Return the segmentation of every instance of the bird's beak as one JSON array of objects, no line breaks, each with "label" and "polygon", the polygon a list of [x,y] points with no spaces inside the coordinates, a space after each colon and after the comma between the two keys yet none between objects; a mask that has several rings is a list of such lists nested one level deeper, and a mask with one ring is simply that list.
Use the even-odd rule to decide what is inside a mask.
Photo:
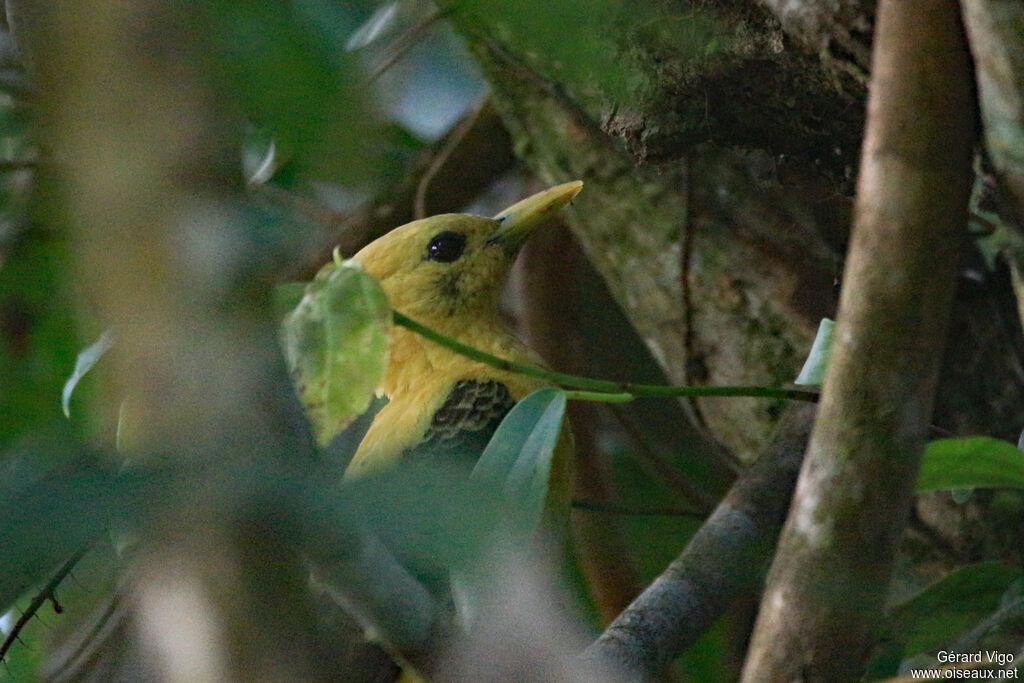
[{"label": "bird's beak", "polygon": [[501,223],[494,235],[488,239],[488,244],[500,243],[507,250],[517,250],[537,227],[558,210],[570,202],[583,188],[583,181],[572,181],[545,190],[520,201],[496,215],[493,219]]}]

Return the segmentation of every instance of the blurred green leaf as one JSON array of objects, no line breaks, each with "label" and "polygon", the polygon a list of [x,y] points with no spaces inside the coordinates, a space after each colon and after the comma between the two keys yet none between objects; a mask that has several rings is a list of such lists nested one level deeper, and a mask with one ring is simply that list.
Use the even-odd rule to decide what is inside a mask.
[{"label": "blurred green leaf", "polygon": [[823,318],[820,322],[818,330],[807,359],[794,383],[798,385],[822,385],[831,351],[835,323],[831,319]]},{"label": "blurred green leaf", "polygon": [[320,453],[320,466],[317,473],[333,487],[343,479],[345,471],[357,451],[358,447],[379,411],[388,403],[388,398],[380,396],[373,396],[367,409],[350,423],[328,443],[323,447]]},{"label": "blurred green leaf", "polygon": [[472,471],[471,481],[487,490],[500,491],[504,502],[509,508],[516,527],[513,531],[532,532],[539,524],[547,494],[553,453],[562,425],[566,402],[564,391],[545,387],[530,394],[518,402],[503,420]]},{"label": "blurred green leaf", "polygon": [[628,19],[635,20],[639,7],[618,1],[595,3],[582,0],[566,0],[559,2],[543,0],[448,0],[437,4],[444,10],[463,15],[478,15],[483,23],[497,30],[499,40],[516,46],[517,53],[540,56],[549,76],[555,76],[562,82],[582,82],[590,78],[600,79],[610,90],[622,92],[627,78],[620,59],[619,46],[610,38],[617,32],[607,30],[610,25],[619,24]]},{"label": "blurred green leaf", "polygon": [[465,468],[438,460],[427,463],[410,463],[405,467],[344,482],[338,500],[344,502],[345,509],[358,511],[363,523],[370,529],[422,580],[436,585],[445,579],[447,568],[459,565],[478,555],[485,539],[494,530],[495,520],[499,518],[499,502],[492,492],[471,484],[467,478]]},{"label": "blurred green leaf", "polygon": [[932,655],[939,649],[950,649],[973,626],[999,610],[1001,600],[1010,585],[1024,576],[1024,569],[1013,567],[997,562],[985,562],[960,568],[916,595],[891,609],[882,630],[881,645],[874,655],[868,669],[870,677],[892,676],[898,672],[900,662],[917,653]]},{"label": "blurred green leaf", "polygon": [[81,379],[99,360],[114,343],[113,331],[107,330],[100,336],[98,340],[82,351],[77,356],[75,366],[71,375],[65,383],[62,392],[61,403],[63,411],[66,417],[70,417],[70,399],[75,388]]},{"label": "blurred green leaf", "polygon": [[[565,407],[565,393],[555,389],[543,389],[524,398],[507,414],[469,478],[461,464],[442,458],[424,458],[391,472],[344,482],[343,497],[349,509],[359,510],[365,523],[420,579],[439,589],[445,584],[450,567],[469,584],[483,591],[492,574],[488,561],[491,546],[507,544],[508,539],[501,534],[511,531],[516,539],[528,538],[537,528],[545,502],[552,455],[560,431]],[[498,520],[510,522],[511,526],[498,524]]]},{"label": "blurred green leaf", "polygon": [[891,611],[889,620],[899,632],[904,642],[904,651],[908,654],[931,651],[950,643],[976,622],[996,610],[1009,585],[1024,575],[1024,570],[997,562],[987,562],[966,566],[956,570]]},{"label": "blurred green leaf", "polygon": [[37,430],[4,453],[0,475],[0,566],[0,610],[5,609],[37,583],[47,578],[53,570],[102,530],[120,504],[115,483],[117,475],[111,468],[101,466],[98,459],[84,450],[70,432],[71,427],[62,419],[50,429]]},{"label": "blurred green leaf", "polygon": [[930,442],[924,451],[916,487],[917,492],[943,489],[970,488],[1024,488],[1024,454],[1010,443],[988,437],[970,437],[954,439],[944,439]]},{"label": "blurred green leaf", "polygon": [[279,319],[284,320],[287,316],[293,312],[302,300],[306,292],[309,283],[303,282],[287,282],[276,286],[272,293],[272,306],[275,313]]},{"label": "blurred green leaf", "polygon": [[22,232],[8,250],[0,266],[0,406],[0,448],[19,435],[61,418],[60,407],[61,389],[73,364],[77,350],[81,347],[71,315],[72,307],[63,282],[68,268],[66,244],[49,232],[35,228]]},{"label": "blurred green leaf", "polygon": [[1021,590],[1024,583],[1024,577],[1019,577],[1012,583],[1000,597],[998,608],[994,612],[983,619],[967,632],[957,639],[951,649],[961,652],[974,651],[978,646],[980,640],[990,633],[1000,630],[1004,627],[1011,628],[1011,621],[1019,624],[1024,614],[1024,598]]},{"label": "blurred green leaf", "polygon": [[377,281],[356,263],[332,263],[323,268],[309,285],[299,304],[283,321],[281,333],[282,344],[295,386],[321,446],[326,445],[356,417],[365,412],[387,369],[391,318],[391,311],[385,294]]},{"label": "blurred green leaf", "polygon": [[197,27],[208,36],[212,46],[212,64],[223,88],[231,93],[256,124],[271,131],[282,160],[294,159],[313,174],[352,182],[365,175],[376,152],[371,122],[373,118],[365,101],[365,88],[358,87],[359,76],[352,59],[343,50],[335,28],[320,19],[327,8],[333,9],[334,25],[356,24],[356,16],[349,19],[345,4],[270,2],[263,0],[215,0],[202,4],[204,22]]},{"label": "blurred green leaf", "polygon": [[566,402],[565,392],[552,388],[545,388],[534,392],[519,401],[502,421],[471,473],[470,482],[500,505],[496,516],[490,518],[486,543],[451,570],[451,586],[454,603],[463,626],[469,628],[488,612],[488,607],[502,593],[493,578],[514,561],[513,557],[527,549],[526,542],[538,528],[547,495],[552,458],[562,425]]}]

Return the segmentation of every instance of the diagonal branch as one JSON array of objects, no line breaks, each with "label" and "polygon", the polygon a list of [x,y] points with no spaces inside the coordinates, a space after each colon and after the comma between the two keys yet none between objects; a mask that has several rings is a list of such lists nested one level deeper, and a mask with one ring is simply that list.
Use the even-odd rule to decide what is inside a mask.
[{"label": "diagonal branch", "polygon": [[8,651],[19,638],[21,632],[31,619],[38,615],[40,609],[47,600],[53,600],[56,606],[55,593],[57,588],[71,572],[80,560],[93,545],[88,543],[75,552],[69,559],[65,561],[57,571],[32,599],[20,617],[12,627],[0,648],[0,660],[3,660]]},{"label": "diagonal branch", "polygon": [[709,519],[698,531],[682,553],[605,631],[585,652],[584,659],[595,660],[611,670],[621,672],[623,680],[640,681],[655,680],[666,665],[695,641],[729,605],[733,599],[756,588],[761,578],[789,502],[814,413],[813,406],[799,406],[792,411],[783,422],[774,440],[756,464],[740,477]]}]

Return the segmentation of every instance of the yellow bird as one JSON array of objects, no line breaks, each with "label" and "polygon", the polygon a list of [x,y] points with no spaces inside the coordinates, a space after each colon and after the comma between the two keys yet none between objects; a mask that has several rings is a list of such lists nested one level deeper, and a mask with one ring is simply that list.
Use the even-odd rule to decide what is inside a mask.
[{"label": "yellow bird", "polygon": [[[505,359],[540,365],[540,358],[512,334],[498,316],[497,297],[523,243],[542,222],[578,194],[583,184],[578,181],[559,185],[525,199],[492,218],[463,214],[439,215],[400,226],[367,246],[352,257],[381,282],[393,309],[463,343]],[[469,359],[404,328],[396,327],[392,334],[389,365],[380,391],[390,400],[376,416],[346,471],[346,478],[396,466],[419,457],[457,457],[471,466],[512,406],[529,393],[546,385],[543,381],[501,370]],[[552,463],[547,504],[549,523],[567,524],[572,464],[572,437],[564,424]]]}]

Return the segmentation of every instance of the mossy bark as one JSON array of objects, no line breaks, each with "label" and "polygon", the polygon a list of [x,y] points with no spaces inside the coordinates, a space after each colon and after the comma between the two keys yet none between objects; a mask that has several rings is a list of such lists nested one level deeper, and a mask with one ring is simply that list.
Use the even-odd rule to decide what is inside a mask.
[{"label": "mossy bark", "polygon": [[[678,33],[614,26],[628,83],[639,85],[625,93],[596,79],[570,79],[535,52],[518,51],[508,29],[485,15],[455,14],[454,19],[491,84],[493,101],[511,132],[516,153],[546,183],[582,178],[587,184],[567,220],[584,250],[643,339],[674,383],[777,384],[794,380],[822,317],[834,314],[850,216],[853,172],[862,126],[866,55],[874,3],[844,3],[846,14],[775,18],[768,10],[735,1],[686,12],[642,2],[637,12],[660,12],[666,26],[679,26],[685,17],[722,38],[713,54],[696,54]],[[1005,279],[995,275],[981,287],[964,287],[973,303],[958,307],[951,358],[962,367],[945,372],[938,410],[949,430],[1012,436],[1010,425],[1024,422],[1019,388],[1003,381],[1020,363],[1019,331],[1005,324]],[[741,461],[749,461],[768,442],[782,406],[759,399],[702,399],[692,402],[694,418]]]}]

